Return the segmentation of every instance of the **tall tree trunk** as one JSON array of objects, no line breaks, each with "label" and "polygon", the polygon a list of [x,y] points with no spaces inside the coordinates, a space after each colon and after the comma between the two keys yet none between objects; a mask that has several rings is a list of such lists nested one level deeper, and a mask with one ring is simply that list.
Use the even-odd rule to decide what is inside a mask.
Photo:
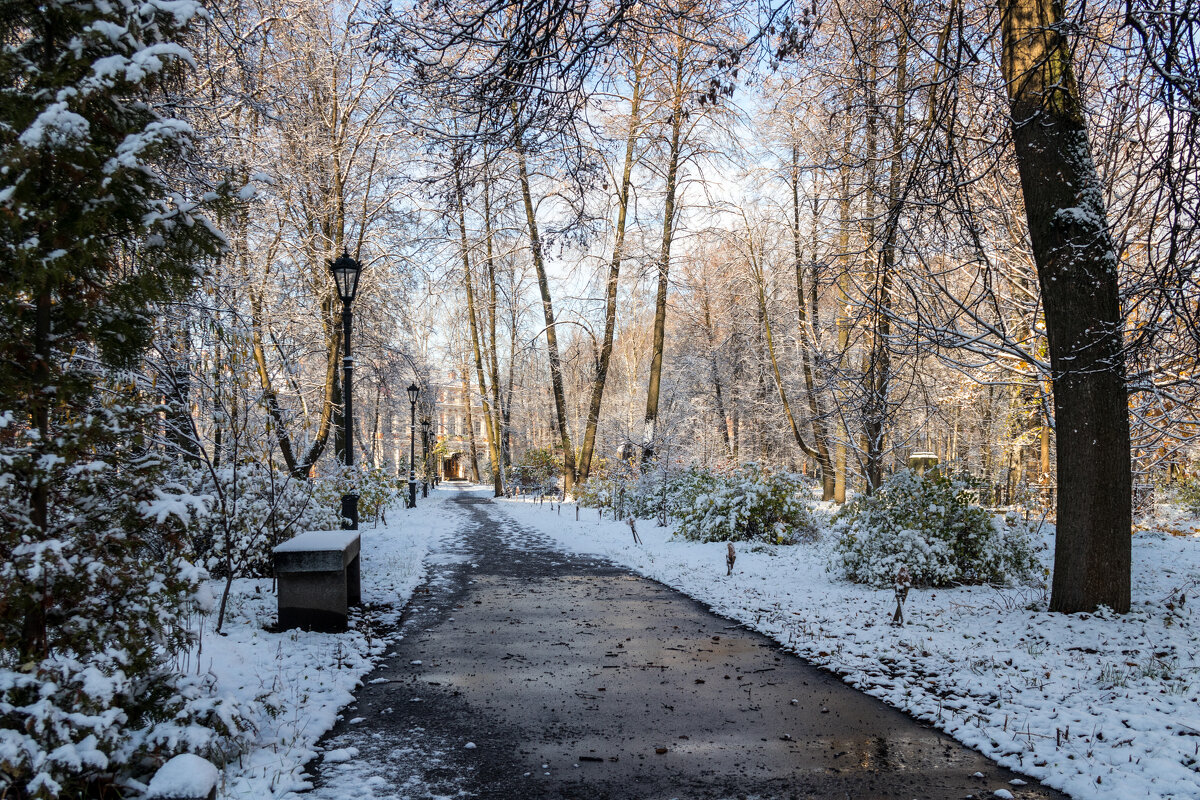
[{"label": "tall tree trunk", "polygon": [[[829,448],[828,433],[816,383],[815,367],[813,363],[815,356],[815,341],[808,317],[808,299],[805,292],[804,269],[801,240],[800,183],[801,176],[799,146],[792,144],[791,181],[793,209],[792,228],[795,281],[798,310],[798,323],[802,368],[807,395],[817,461],[822,471],[822,488],[823,500],[833,500],[835,487],[833,462]],[[817,254],[814,240],[812,257],[815,265]],[[814,229],[816,224],[816,209],[814,205]],[[815,274],[812,287],[815,293]]]},{"label": "tall tree trunk", "polygon": [[381,404],[384,386],[381,380],[377,385],[374,403],[372,411],[372,419],[371,432],[368,438],[370,445],[370,451],[364,455],[364,461],[370,464],[372,469],[378,469],[382,461]]},{"label": "tall tree trunk", "polygon": [[708,348],[710,376],[713,385],[721,436],[724,448],[723,453],[726,460],[735,460],[735,454],[731,442],[728,415],[723,397],[722,382],[717,357],[716,337],[711,312],[711,303],[706,280],[701,285],[701,307]]},{"label": "tall tree trunk", "polygon": [[1045,486],[1049,479],[1050,463],[1050,447],[1051,429],[1048,418],[1043,411],[1041,415],[1042,424],[1040,434],[1039,483]]},{"label": "tall tree trunk", "polygon": [[749,246],[749,264],[756,286],[756,294],[759,310],[759,317],[773,379],[794,439],[803,453],[812,458],[818,458],[818,451],[808,444],[799,428],[794,416],[782,378],[775,350],[773,332],[767,303],[765,266],[746,221]]},{"label": "tall tree trunk", "polygon": [[1002,5],[1002,68],[1010,101],[1014,143],[1031,241],[1041,289],[1051,362],[1057,451],[1058,523],[1050,609],[1062,612],[1090,611],[1103,604],[1119,612],[1129,611],[1131,586],[1131,491],[1130,434],[1116,250],[1109,233],[1099,178],[1091,154],[1079,92],[1072,68],[1070,42],[1064,37],[1062,0],[1006,0]]},{"label": "tall tree trunk", "polygon": [[[840,176],[839,223],[839,274],[837,284],[837,301],[836,324],[838,339],[838,364],[839,380],[844,382],[844,368],[849,356],[849,344],[850,322],[848,314],[850,281],[850,224],[852,196],[850,186],[850,169],[849,156],[853,140],[853,132],[849,122],[851,108],[847,108]],[[848,435],[844,407],[846,393],[843,386],[839,406],[834,464],[835,474],[834,502],[838,504],[844,503],[846,498],[847,457],[847,443]]]},{"label": "tall tree trunk", "polygon": [[485,168],[483,186],[485,241],[485,261],[488,291],[487,298],[487,348],[489,352],[489,372],[492,400],[491,414],[493,432],[497,446],[496,457],[493,463],[493,487],[495,496],[504,495],[504,466],[508,461],[508,456],[502,442],[504,427],[502,423],[502,414],[497,333],[497,288],[493,239],[492,214],[490,198],[491,182],[490,171]]},{"label": "tall tree trunk", "polygon": [[[867,77],[863,83],[863,92],[865,116],[865,175],[864,210],[861,228],[864,282],[872,286],[872,292],[868,300],[869,312],[865,321],[869,327],[861,353],[860,389],[863,400],[859,409],[861,425],[859,454],[857,458],[867,494],[871,494],[879,485],[876,481],[877,452],[872,451],[876,428],[882,428],[879,416],[882,411],[875,388],[877,360],[884,355],[878,336],[879,309],[877,305],[880,274],[880,264],[872,264],[876,237],[878,188],[877,184],[880,110],[878,94],[878,21],[872,17],[868,26],[869,30],[865,52]],[[881,256],[884,248],[880,247]]]},{"label": "tall tree trunk", "polygon": [[[900,33],[898,37],[895,76],[895,115],[892,121],[891,142],[892,148],[888,187],[888,203],[873,294],[873,320],[872,352],[867,377],[868,409],[866,431],[866,478],[870,492],[883,485],[885,442],[890,415],[889,392],[891,375],[890,346],[890,325],[892,285],[897,256],[897,231],[903,206],[901,186],[905,158],[907,85],[907,35]],[[900,14],[905,15],[907,5],[902,3]]]},{"label": "tall tree trunk", "polygon": [[980,453],[981,469],[989,494],[988,504],[996,504],[998,493],[998,478],[996,474],[996,459],[994,451],[995,439],[992,434],[994,424],[995,402],[995,386],[989,385],[987,389],[984,408],[981,415],[980,440]]},{"label": "tall tree trunk", "polygon": [[571,495],[576,479],[575,456],[567,422],[565,395],[552,301],[543,256],[529,182],[526,155],[523,143],[518,138],[517,147],[519,176],[530,242],[531,253],[538,281],[544,315],[547,350],[558,433],[563,451],[563,466],[564,492]]},{"label": "tall tree trunk", "polygon": [[[474,289],[465,221],[464,194],[461,174],[462,162],[456,159],[455,172],[455,190],[458,221],[460,229],[460,243],[464,285],[467,303],[467,311],[477,384],[480,389],[484,420],[484,430],[488,447],[493,476],[501,474],[498,436],[495,430],[484,374],[483,360],[474,294]],[[480,480],[478,457],[474,449],[474,427],[470,425],[471,407],[468,376],[464,373],[464,395],[471,434],[471,463],[473,479],[477,484]],[[502,488],[494,477],[495,496],[502,494]]]},{"label": "tall tree trunk", "polygon": [[168,440],[187,464],[197,465],[201,462],[192,422],[190,402],[191,373],[190,369],[191,347],[185,310],[183,319],[179,320],[179,329],[171,333],[172,345],[171,383],[167,390],[168,411],[166,416]]},{"label": "tall tree trunk", "polygon": [[[510,316],[509,321],[512,334],[509,341],[509,368],[506,382],[504,404],[502,408],[503,424],[503,458],[505,464],[512,464],[512,414],[515,378],[515,369],[517,353],[517,334],[520,310],[518,304],[514,301],[510,303],[509,312]],[[515,299],[515,290],[512,295]]]},{"label": "tall tree trunk", "polygon": [[582,483],[587,481],[593,455],[603,397],[613,346],[617,307],[618,280],[623,257],[627,216],[630,200],[632,171],[635,160],[635,145],[640,128],[641,84],[643,55],[634,61],[629,125],[621,181],[618,193],[618,206],[613,249],[606,289],[605,326],[599,351],[596,355],[595,374],[592,383],[584,438],[581,451],[578,480]]},{"label": "tall tree trunk", "polygon": [[672,98],[662,234],[658,262],[658,275],[651,357],[643,438],[642,462],[644,466],[653,460],[658,436],[658,419],[662,365],[665,336],[665,325],[671,249],[673,239],[679,163],[681,155],[685,93],[683,77],[685,65],[685,44],[681,35],[676,40],[676,54],[672,84]]}]

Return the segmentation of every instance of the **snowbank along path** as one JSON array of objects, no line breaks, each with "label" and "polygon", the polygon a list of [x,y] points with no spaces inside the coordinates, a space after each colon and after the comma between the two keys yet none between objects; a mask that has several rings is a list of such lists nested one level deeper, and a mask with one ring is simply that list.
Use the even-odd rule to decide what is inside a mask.
[{"label": "snowbank along path", "polygon": [[413,595],[394,644],[324,742],[325,758],[315,767],[315,798],[586,798],[590,800],[697,798],[1061,798],[1060,794],[1018,776],[778,648],[772,641],[711,613],[690,598],[604,561],[559,553],[544,538],[508,519],[482,494],[463,491],[452,505],[468,517],[463,538],[448,541],[431,556],[428,582]]}]

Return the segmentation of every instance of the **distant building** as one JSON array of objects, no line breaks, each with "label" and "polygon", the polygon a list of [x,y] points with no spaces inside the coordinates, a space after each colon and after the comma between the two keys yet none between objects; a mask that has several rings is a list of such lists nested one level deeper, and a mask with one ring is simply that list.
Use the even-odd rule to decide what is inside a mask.
[{"label": "distant building", "polygon": [[472,397],[469,405],[464,395],[463,388],[457,373],[451,372],[446,382],[436,386],[435,395],[436,401],[432,416],[434,441],[442,444],[435,468],[439,476],[446,480],[462,480],[471,478],[470,454],[473,442],[482,480],[489,469],[488,447],[483,425],[484,415],[482,404],[477,397]]}]

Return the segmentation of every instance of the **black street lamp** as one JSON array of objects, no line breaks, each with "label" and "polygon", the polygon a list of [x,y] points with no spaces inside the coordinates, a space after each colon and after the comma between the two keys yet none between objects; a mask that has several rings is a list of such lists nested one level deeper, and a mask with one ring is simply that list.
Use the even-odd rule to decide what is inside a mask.
[{"label": "black street lamp", "polygon": [[429,437],[431,422],[429,415],[423,415],[421,423],[423,431],[423,470],[422,497],[427,497],[430,478],[429,473]]},{"label": "black street lamp", "polygon": [[407,393],[410,400],[411,408],[410,433],[409,476],[409,508],[415,508],[416,504],[415,452],[415,436],[416,422],[415,411],[420,389],[414,382],[407,389]]},{"label": "black street lamp", "polygon": [[[348,468],[353,466],[352,386],[353,362],[351,351],[351,329],[352,325],[351,304],[356,295],[362,268],[362,263],[351,257],[346,250],[336,261],[328,262],[333,275],[338,295],[343,304],[342,317],[344,346],[343,369],[343,396],[344,408],[342,418],[344,451],[343,463]],[[355,491],[342,495],[342,505],[343,529],[358,530],[358,496]]]}]

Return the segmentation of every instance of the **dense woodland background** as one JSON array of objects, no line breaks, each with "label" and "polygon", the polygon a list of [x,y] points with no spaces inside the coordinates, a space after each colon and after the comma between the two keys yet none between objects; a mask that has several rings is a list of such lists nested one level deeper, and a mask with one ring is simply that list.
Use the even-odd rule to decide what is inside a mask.
[{"label": "dense woodland background", "polygon": [[[200,378],[190,389],[194,415],[208,434],[214,407],[237,401],[246,426],[295,439],[289,457],[260,435],[263,454],[306,467],[336,414],[337,311],[326,261],[346,248],[367,265],[355,315],[360,324],[357,441],[368,464],[394,463],[392,433],[408,425],[402,389],[409,381],[464,381],[488,411],[488,430],[567,450],[580,480],[617,457],[622,447],[708,464],[753,460],[828,473],[861,489],[925,448],[994,485],[1001,503],[1055,482],[1054,420],[1043,314],[1011,138],[995,7],[957,3],[771,10],[743,4],[693,3],[680,8],[572,6],[524,66],[524,84],[505,73],[512,32],[548,22],[549,11],[513,6],[486,10],[432,3],[387,14],[370,4],[223,4],[196,32],[197,68],[180,109],[198,130],[198,172],[251,187],[220,222],[231,250],[205,270],[196,301],[179,310],[193,332],[159,354]],[[1076,72],[1120,268],[1136,481],[1150,484],[1188,466],[1192,418],[1194,214],[1190,94],[1154,68],[1167,31],[1144,40],[1122,6],[1067,9]],[[606,15],[620,11],[624,25],[600,32]],[[1149,23],[1170,18],[1170,9],[1144,9]]]}]

